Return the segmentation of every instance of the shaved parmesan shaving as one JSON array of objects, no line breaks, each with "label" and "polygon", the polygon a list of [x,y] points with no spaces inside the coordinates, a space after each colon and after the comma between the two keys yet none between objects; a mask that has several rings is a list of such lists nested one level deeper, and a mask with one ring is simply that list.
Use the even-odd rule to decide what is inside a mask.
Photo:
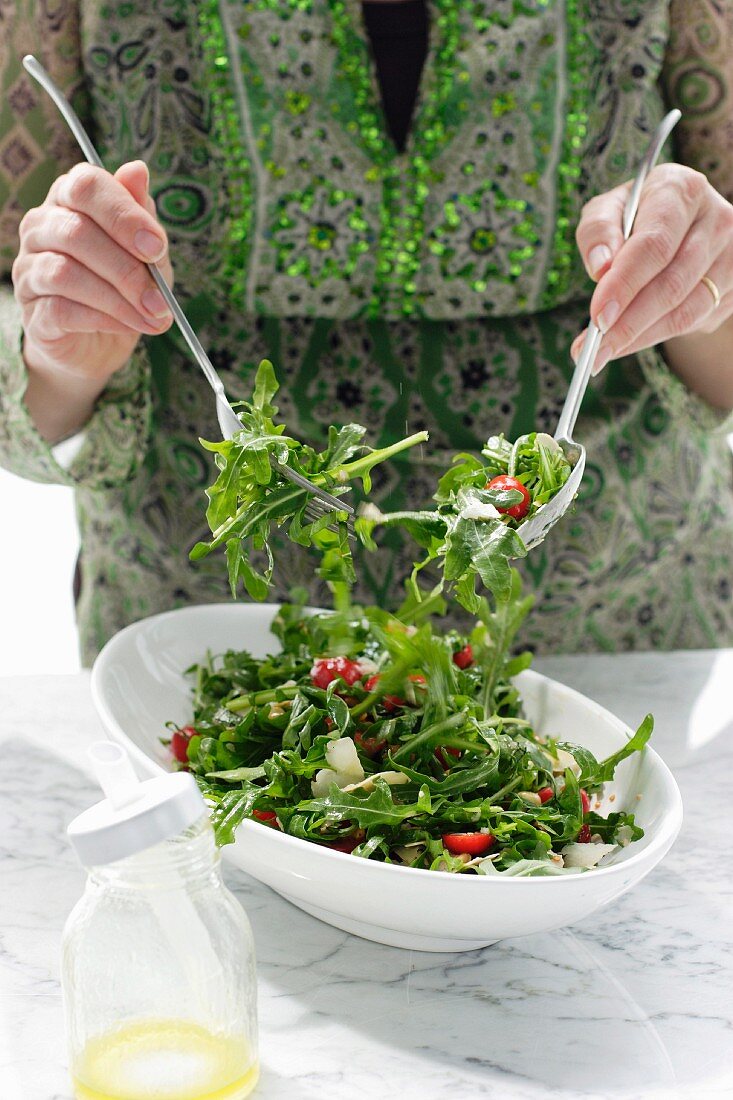
[{"label": "shaved parmesan shaving", "polygon": [[352,739],[346,736],[330,742],[326,747],[325,753],[327,762],[331,767],[318,770],[311,784],[311,789],[314,797],[320,797],[326,795],[331,785],[335,783],[340,789],[352,789],[365,779],[365,774]]},{"label": "shaved parmesan shaving", "polygon": [[492,504],[475,501],[467,505],[460,511],[459,518],[467,520],[471,520],[483,522],[501,518],[501,514]]},{"label": "shaved parmesan shaving", "polygon": [[618,845],[614,844],[592,843],[572,843],[565,846],[562,850],[563,861],[566,868],[576,868],[589,869],[594,867],[606,856],[617,849]]},{"label": "shaved parmesan shaving", "polygon": [[535,441],[536,445],[542,444],[546,448],[553,453],[561,453],[561,448],[557,441],[547,433],[537,432]]},{"label": "shaved parmesan shaving", "polygon": [[578,778],[581,773],[581,769],[571,754],[566,750],[562,749],[558,749],[556,756],[552,758],[553,774],[563,774],[568,768]]},{"label": "shaved parmesan shaving", "polygon": [[359,758],[353,739],[349,737],[343,737],[329,743],[326,747],[325,753],[327,762],[331,768],[345,777],[347,782],[351,783],[358,782],[364,779],[365,773]]},{"label": "shaved parmesan shaving", "polygon": [[338,783],[338,777],[336,772],[330,769],[319,769],[311,783],[311,789],[314,797],[326,796],[332,783]]}]

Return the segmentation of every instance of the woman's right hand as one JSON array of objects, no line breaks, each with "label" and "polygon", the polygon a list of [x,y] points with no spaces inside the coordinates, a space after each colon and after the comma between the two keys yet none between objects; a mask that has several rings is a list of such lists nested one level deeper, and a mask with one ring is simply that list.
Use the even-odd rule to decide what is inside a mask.
[{"label": "woman's right hand", "polygon": [[20,249],[12,270],[16,298],[21,307],[24,336],[23,353],[30,377],[25,400],[41,432],[52,441],[83,426],[110,377],[127,362],[142,334],[157,335],[171,326],[172,317],[144,262],[157,262],[170,285],[172,278],[166,235],[155,216],[154,205],[148,191],[148,173],[145,164],[139,161],[123,165],[114,176],[102,169],[86,164],[77,165],[53,184],[43,204],[25,214],[20,227]]}]

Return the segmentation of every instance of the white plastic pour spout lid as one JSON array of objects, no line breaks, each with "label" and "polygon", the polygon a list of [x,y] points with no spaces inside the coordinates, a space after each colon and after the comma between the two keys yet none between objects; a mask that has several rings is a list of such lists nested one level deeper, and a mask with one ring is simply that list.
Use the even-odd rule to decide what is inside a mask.
[{"label": "white plastic pour spout lid", "polygon": [[89,751],[97,777],[107,798],[78,815],[68,827],[67,834],[81,862],[87,866],[103,865],[131,856],[184,831],[206,813],[206,806],[194,778],[187,772],[167,774],[142,782],[138,780],[126,751],[111,741],[101,741],[92,745]]}]

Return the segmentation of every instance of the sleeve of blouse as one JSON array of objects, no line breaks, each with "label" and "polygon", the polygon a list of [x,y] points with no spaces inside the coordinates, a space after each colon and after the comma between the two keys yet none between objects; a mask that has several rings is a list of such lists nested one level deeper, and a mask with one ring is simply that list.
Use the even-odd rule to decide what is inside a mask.
[{"label": "sleeve of blouse", "polygon": [[[716,189],[733,202],[733,0],[670,0],[670,36],[662,73],[662,89],[669,107],[679,107],[683,115],[674,132],[675,154],[678,161],[704,173]],[[687,420],[692,426],[707,432],[733,432],[733,415],[713,408],[689,390],[668,367],[659,350],[653,347],[637,355],[644,376],[666,409],[674,418]]]},{"label": "sleeve of blouse", "polygon": [[663,86],[668,104],[682,110],[682,118],[675,131],[676,154],[680,161],[704,173],[719,192],[733,203],[733,0],[670,0],[670,38],[663,71]]},{"label": "sleeve of blouse", "polygon": [[143,342],[126,366],[112,378],[102,394],[85,429],[84,445],[66,470],[58,464],[49,445],[37,431],[24,402],[27,374],[21,352],[22,334],[20,316],[8,278],[18,247],[18,227],[24,212],[42,202],[54,179],[81,158],[75,143],[51,101],[26,74],[20,60],[25,53],[34,52],[71,99],[82,118],[89,113],[84,87],[79,34],[79,10],[74,0],[61,5],[32,0],[13,0],[0,4],[0,464],[27,479],[98,488],[120,485],[132,475],[144,456],[150,421],[149,363]]}]

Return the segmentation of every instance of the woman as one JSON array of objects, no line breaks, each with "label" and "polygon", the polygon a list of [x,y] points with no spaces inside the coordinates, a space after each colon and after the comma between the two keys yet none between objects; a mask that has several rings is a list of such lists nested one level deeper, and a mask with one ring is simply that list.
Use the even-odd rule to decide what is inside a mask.
[{"label": "woman", "polygon": [[[588,312],[608,332],[577,432],[590,458],[577,509],[524,564],[539,602],[524,640],[541,650],[733,645],[731,457],[722,430],[733,401],[733,206],[733,6],[705,0],[596,0],[514,5],[498,0],[468,5],[441,0],[359,4],[356,0],[204,0],[198,5],[105,4],[80,0],[50,12],[34,3],[4,7],[0,52],[2,255],[12,268],[15,299],[3,302],[1,454],[4,464],[26,476],[75,486],[82,538],[79,622],[86,661],[124,623],[171,606],[226,597],[223,562],[188,565],[187,550],[204,533],[204,489],[212,475],[196,437],[217,437],[212,396],[175,332],[142,261],[174,259],[178,293],[233,398],[248,393],[254,364],[268,355],[282,377],[281,410],[292,432],[316,441],[329,423],[358,419],[380,443],[408,430],[429,427],[432,442],[421,457],[395,465],[373,493],[392,507],[426,501],[455,450],[477,449],[490,433],[554,429]],[[79,156],[52,107],[21,73],[19,57],[32,48],[75,98],[113,175],[75,163]],[[674,165],[658,166],[648,181],[632,240],[622,247],[621,213],[629,179],[667,98],[684,109]],[[390,541],[380,553],[360,559],[360,595],[381,602],[396,602],[412,549]],[[279,595],[310,578],[310,561],[298,548],[283,547]],[[50,446],[83,428],[82,442],[71,459]]]}]

